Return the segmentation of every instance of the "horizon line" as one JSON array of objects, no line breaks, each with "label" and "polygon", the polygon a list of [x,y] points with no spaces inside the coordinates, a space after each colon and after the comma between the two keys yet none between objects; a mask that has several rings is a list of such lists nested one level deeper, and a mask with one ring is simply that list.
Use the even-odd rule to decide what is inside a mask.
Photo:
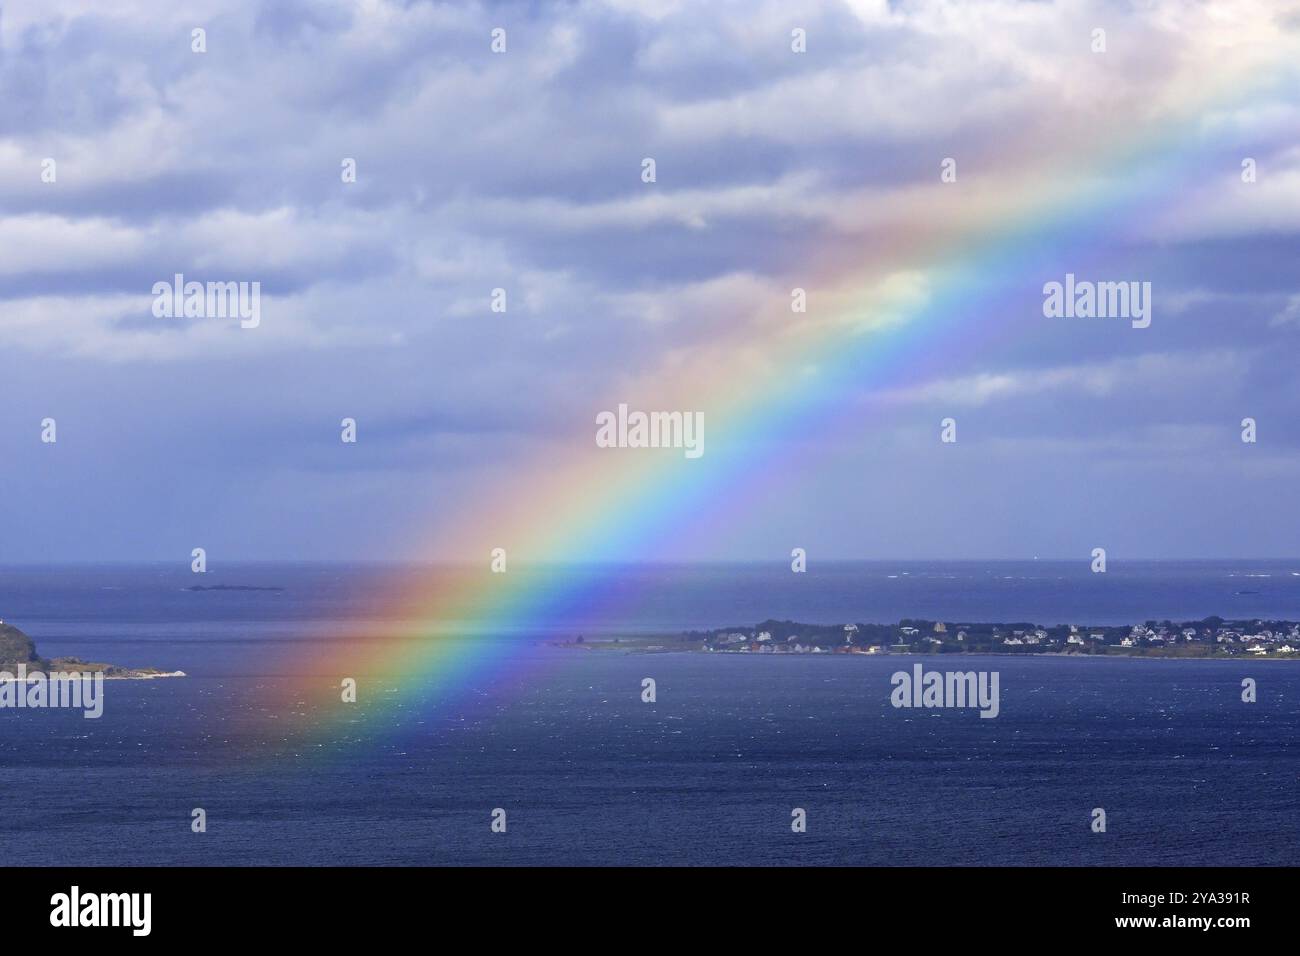
[{"label": "horizon line", "polygon": [[[470,570],[487,568],[488,561],[474,562],[436,558],[430,559],[302,559],[277,558],[225,558],[215,567],[203,573],[210,575],[220,573],[222,567],[260,565],[336,567],[409,568],[420,567],[444,567]],[[566,561],[537,561],[511,557],[512,568],[671,567],[765,566],[774,565],[789,566],[790,556],[772,558],[730,558]],[[808,572],[820,565],[891,564],[1090,564],[1091,556],[984,557],[964,558],[941,557],[839,557],[810,559]],[[7,569],[112,567],[187,567],[190,557],[182,559],[141,558],[137,559],[0,561],[0,571]],[[1107,557],[1108,565],[1139,564],[1274,563],[1300,562],[1300,555],[1289,556],[1211,557]]]}]

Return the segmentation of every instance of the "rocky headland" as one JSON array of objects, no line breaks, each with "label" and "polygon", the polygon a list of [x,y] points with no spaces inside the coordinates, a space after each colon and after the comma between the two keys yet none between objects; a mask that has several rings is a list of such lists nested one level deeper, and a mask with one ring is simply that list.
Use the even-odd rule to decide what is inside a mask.
[{"label": "rocky headland", "polygon": [[13,625],[0,621],[0,673],[11,679],[17,674],[20,664],[29,675],[63,672],[102,673],[105,679],[144,679],[185,676],[182,671],[165,671],[154,667],[130,668],[107,663],[85,661],[75,657],[42,658],[37,652],[34,641],[25,633]]}]

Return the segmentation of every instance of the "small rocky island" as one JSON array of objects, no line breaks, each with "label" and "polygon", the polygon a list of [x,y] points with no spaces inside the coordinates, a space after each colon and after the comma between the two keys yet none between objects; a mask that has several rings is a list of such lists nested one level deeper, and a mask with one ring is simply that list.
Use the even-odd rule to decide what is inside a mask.
[{"label": "small rocky island", "polygon": [[248,592],[252,591],[283,592],[285,588],[278,586],[260,586],[219,584],[210,586],[198,585],[190,586],[184,589],[191,592],[206,592],[231,591]]},{"label": "small rocky island", "polygon": [[33,640],[21,630],[0,620],[0,671],[15,677],[19,665],[23,665],[29,675],[38,673],[47,674],[61,672],[102,673],[105,679],[144,679],[185,676],[183,671],[165,671],[155,668],[128,668],[106,663],[84,661],[76,657],[43,658],[38,655]]}]

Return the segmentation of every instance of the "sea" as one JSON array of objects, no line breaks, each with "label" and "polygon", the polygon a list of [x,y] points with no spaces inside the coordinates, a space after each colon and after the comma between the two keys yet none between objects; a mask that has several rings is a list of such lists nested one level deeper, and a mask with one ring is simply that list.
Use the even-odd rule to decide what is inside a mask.
[{"label": "sea", "polygon": [[[1240,562],[1112,562],[1105,574],[1092,574],[1087,562],[842,562],[792,574],[788,564],[614,565],[583,573],[589,598],[571,619],[513,623],[486,634],[461,621],[408,620],[409,597],[438,576],[471,573],[432,566],[239,564],[193,574],[188,565],[0,567],[0,618],[30,634],[41,654],[186,672],[183,678],[107,682],[101,719],[66,710],[0,710],[0,857],[9,865],[1295,865],[1300,862],[1300,660],[1176,660],[1043,656],[777,656],[591,649],[603,637],[751,625],[770,618],[814,623],[891,622],[902,618],[1099,625],[1206,618],[1300,620],[1300,560]],[[363,692],[355,721],[338,723],[340,742],[299,746],[289,733],[283,684],[338,687],[328,663],[342,641],[387,661],[395,641],[416,655],[431,640],[464,642],[465,655],[494,640],[497,663],[439,687],[433,706],[389,729]],[[905,709],[890,705],[891,674],[921,661],[926,667],[998,672],[1001,708],[993,720],[971,709]],[[562,588],[572,569],[512,569],[530,589]],[[464,590],[489,607],[493,596],[467,578]],[[1256,701],[1241,699],[1246,678],[1255,681]],[[646,678],[654,680],[655,700],[642,700]],[[394,671],[381,685],[411,679]]]}]

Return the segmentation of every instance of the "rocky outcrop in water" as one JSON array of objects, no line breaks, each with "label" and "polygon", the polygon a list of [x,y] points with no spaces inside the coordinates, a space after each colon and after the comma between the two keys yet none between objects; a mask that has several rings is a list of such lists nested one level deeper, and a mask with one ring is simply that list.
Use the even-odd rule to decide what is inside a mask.
[{"label": "rocky outcrop in water", "polygon": [[166,671],[156,668],[128,668],[101,662],[87,662],[75,657],[43,658],[38,654],[33,640],[24,632],[10,624],[0,621],[0,671],[14,676],[22,664],[27,674],[59,672],[103,673],[105,679],[144,679],[157,677],[186,676],[180,671]]}]

